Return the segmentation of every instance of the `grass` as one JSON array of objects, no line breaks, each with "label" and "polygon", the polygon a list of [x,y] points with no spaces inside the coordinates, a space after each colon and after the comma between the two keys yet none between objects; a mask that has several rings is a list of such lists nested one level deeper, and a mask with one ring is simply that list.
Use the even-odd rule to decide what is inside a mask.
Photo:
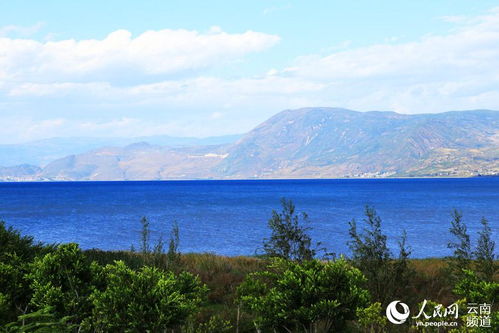
[{"label": "grass", "polygon": [[[232,257],[222,256],[210,253],[189,253],[180,255],[179,263],[172,269],[177,272],[187,271],[199,276],[200,280],[207,285],[210,291],[208,298],[209,304],[224,305],[234,307],[235,294],[237,286],[241,283],[246,275],[250,273],[264,270],[267,264],[267,260],[259,257],[241,256]],[[409,264],[414,272],[410,284],[407,289],[410,294],[416,295],[420,299],[426,298],[446,304],[455,300],[448,277],[447,264],[445,258],[429,258],[427,259],[410,259]],[[151,259],[146,259],[142,253],[126,251],[105,251],[92,249],[84,251],[89,261],[96,261],[102,265],[110,264],[117,260],[122,260],[131,268],[136,269],[147,264],[151,264]],[[166,261],[166,254],[162,254],[161,263]]]},{"label": "grass", "polygon": [[[238,286],[249,273],[263,271],[269,262],[263,257],[240,256],[234,257],[222,256],[210,253],[188,253],[181,254],[176,266],[169,268],[177,272],[186,271],[198,276],[209,289],[207,301],[195,318],[196,322],[206,322],[211,316],[215,315],[224,320],[228,320],[233,324],[239,321],[239,332],[254,332],[253,319],[241,310],[237,321],[238,307],[236,299],[236,291]],[[411,306],[415,305],[425,299],[434,301],[445,305],[449,305],[458,299],[452,292],[453,284],[450,280],[450,274],[446,258],[428,258],[426,259],[410,259],[408,263],[413,272],[408,285],[400,299]],[[155,255],[150,253],[149,258],[142,253],[126,251],[103,251],[94,249],[85,251],[88,260],[95,261],[102,265],[110,264],[115,260],[122,260],[132,268],[137,269],[144,265],[154,262],[165,263],[167,254],[159,254],[160,258],[150,258]]]}]

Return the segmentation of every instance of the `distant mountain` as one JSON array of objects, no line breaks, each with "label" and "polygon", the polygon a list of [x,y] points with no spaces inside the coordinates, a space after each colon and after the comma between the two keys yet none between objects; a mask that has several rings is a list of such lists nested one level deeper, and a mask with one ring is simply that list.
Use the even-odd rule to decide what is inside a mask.
[{"label": "distant mountain", "polygon": [[84,153],[98,148],[114,146],[124,146],[139,142],[146,142],[153,145],[159,145],[175,147],[184,147],[206,145],[215,145],[233,143],[239,139],[242,135],[229,135],[203,138],[187,137],[155,136],[147,136],[127,138],[112,137],[108,138],[77,137],[61,138],[52,138],[19,144],[0,144],[0,166],[7,166],[25,164],[44,166],[56,159],[64,157],[68,155]]},{"label": "distant mountain", "polygon": [[393,112],[357,112],[344,109],[330,108],[306,108],[297,110],[286,110],[274,116],[247,134],[227,151],[228,157],[216,167],[223,176],[238,178],[254,177],[259,178],[289,178],[391,176],[467,176],[483,173],[499,173],[499,112],[482,110],[413,115],[404,115]]},{"label": "distant mountain", "polygon": [[499,112],[486,110],[458,111],[435,114],[406,115],[382,111],[360,112],[335,108],[304,108],[283,111],[263,123],[233,143],[215,142],[221,144],[168,147],[146,143],[133,144],[124,147],[101,148],[55,160],[37,172],[34,178],[42,180],[124,180],[147,179],[229,179],[252,178],[324,178],[347,177],[413,177],[499,175]]},{"label": "distant mountain", "polygon": [[48,164],[37,176],[42,180],[149,180],[172,179],[197,179],[210,177],[209,170],[218,164],[224,157],[224,146],[201,146],[176,148],[152,145],[145,143],[137,143],[122,148],[114,147],[100,149],[81,154],[71,155]]},{"label": "distant mountain", "polygon": [[20,165],[8,167],[0,167],[0,180],[7,181],[26,181],[37,180],[42,170],[40,167],[26,164],[22,164],[24,165]]}]

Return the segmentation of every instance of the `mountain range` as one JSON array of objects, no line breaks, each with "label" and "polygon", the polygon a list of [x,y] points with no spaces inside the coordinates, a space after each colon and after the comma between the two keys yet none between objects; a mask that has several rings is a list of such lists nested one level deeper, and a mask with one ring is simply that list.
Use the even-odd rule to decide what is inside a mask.
[{"label": "mountain range", "polygon": [[359,112],[345,109],[316,107],[282,111],[242,136],[222,137],[217,140],[199,141],[193,140],[171,144],[144,139],[132,144],[97,148],[59,158],[42,166],[24,165],[0,168],[0,179],[7,180],[150,180],[173,179],[241,179],[264,178],[333,178],[356,177],[466,177],[480,175],[499,175],[499,112],[487,110],[455,111],[433,114],[408,115],[384,111]]},{"label": "mountain range", "polygon": [[175,147],[210,145],[233,143],[242,136],[240,135],[228,135],[224,136],[202,138],[188,137],[156,136],[147,136],[127,138],[119,137],[85,137],[51,138],[19,144],[0,144],[0,166],[9,166],[21,164],[30,164],[39,166],[43,166],[59,158],[74,154],[79,154],[103,147],[124,146],[139,142],[147,142],[151,144]]}]

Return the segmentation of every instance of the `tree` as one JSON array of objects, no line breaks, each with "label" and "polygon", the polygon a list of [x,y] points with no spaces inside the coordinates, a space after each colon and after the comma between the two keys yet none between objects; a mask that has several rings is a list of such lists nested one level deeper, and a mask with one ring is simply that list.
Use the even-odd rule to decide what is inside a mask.
[{"label": "tree", "polygon": [[179,228],[177,222],[175,221],[172,228],[170,236],[169,245],[167,255],[167,268],[171,270],[172,270],[179,266],[180,262],[179,241],[180,243],[179,232]]},{"label": "tree", "polygon": [[367,277],[369,288],[375,300],[384,301],[387,296],[387,283],[391,277],[390,260],[391,254],[387,246],[387,236],[382,233],[381,224],[381,219],[377,214],[374,208],[367,206],[365,208],[365,217],[364,221],[366,225],[361,234],[357,230],[357,224],[354,218],[350,223],[350,228],[349,232],[351,239],[348,244],[352,253],[352,258],[357,267],[361,268],[363,272]]},{"label": "tree", "polygon": [[141,233],[141,240],[140,249],[143,254],[146,255],[150,253],[150,247],[149,243],[150,239],[150,231],[149,226],[150,224],[147,218],[145,216],[143,217],[142,217],[140,221],[142,226]]},{"label": "tree", "polygon": [[491,229],[486,219],[482,216],[481,222],[482,226],[482,230],[479,232],[479,236],[476,248],[474,252],[475,257],[477,261],[477,269],[484,277],[487,281],[492,281],[494,275],[496,270],[495,259],[495,242],[491,238]]},{"label": "tree", "polygon": [[394,273],[392,278],[393,282],[393,290],[392,295],[396,296],[407,295],[406,291],[409,287],[411,278],[415,275],[414,269],[410,266],[409,262],[409,258],[413,250],[407,245],[407,233],[404,229],[400,239],[398,242],[399,250],[399,254],[397,260],[392,260],[391,263],[393,266],[393,271]]},{"label": "tree", "polygon": [[252,273],[248,275],[238,289],[238,296],[244,308],[255,316],[255,326],[258,330],[265,331],[278,330],[307,332],[330,331],[341,331],[347,320],[355,319],[355,312],[358,307],[364,307],[368,304],[369,294],[367,290],[363,289],[365,278],[359,270],[351,266],[343,259],[327,262],[312,260],[300,263],[278,258],[274,258],[267,271]]},{"label": "tree", "polygon": [[412,271],[408,264],[408,258],[412,251],[406,246],[407,235],[404,230],[399,243],[399,255],[398,260],[394,259],[387,245],[387,236],[382,233],[382,221],[374,208],[366,205],[364,222],[365,226],[361,233],[357,229],[357,222],[353,219],[350,223],[350,227],[349,232],[351,239],[348,244],[352,253],[352,259],[354,263],[365,275],[368,281],[368,288],[374,299],[383,303],[392,298],[401,295],[406,287]]},{"label": "tree", "polygon": [[268,223],[268,225],[271,230],[271,235],[269,239],[264,239],[263,247],[267,256],[272,257],[277,257],[292,260],[302,261],[313,259],[317,251],[311,248],[311,238],[308,234],[310,228],[303,225],[308,223],[308,217],[305,212],[299,215],[295,213],[295,206],[292,201],[284,198],[281,199],[282,211],[280,212],[272,211],[272,216]]},{"label": "tree", "polygon": [[198,279],[189,273],[184,272],[176,276],[171,272],[163,272],[156,268],[146,266],[137,271],[132,270],[121,261],[116,261],[114,265],[107,265],[104,270],[105,281],[106,287],[102,290],[95,290],[90,297],[94,308],[91,322],[97,332],[131,331],[144,332],[157,332],[184,324],[187,318],[196,312],[206,293],[206,287],[200,283]]},{"label": "tree", "polygon": [[0,221],[0,262],[4,262],[8,259],[5,257],[14,254],[26,261],[30,261],[37,255],[41,253],[45,253],[52,249],[51,247],[45,247],[41,242],[35,242],[32,236],[22,236],[19,231],[10,226],[7,228],[4,221]]},{"label": "tree", "polygon": [[459,274],[461,271],[461,269],[469,268],[471,263],[472,255],[471,249],[470,236],[468,235],[466,226],[462,220],[462,214],[455,208],[451,215],[452,217],[451,226],[450,230],[451,234],[455,236],[456,240],[448,242],[448,248],[454,249],[453,256],[451,259],[451,267],[455,273]]}]

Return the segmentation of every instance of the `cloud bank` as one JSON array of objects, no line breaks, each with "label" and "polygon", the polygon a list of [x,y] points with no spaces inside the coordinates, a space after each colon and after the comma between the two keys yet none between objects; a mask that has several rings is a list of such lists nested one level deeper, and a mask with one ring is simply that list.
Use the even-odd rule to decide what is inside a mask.
[{"label": "cloud bank", "polygon": [[101,40],[68,40],[41,42],[25,39],[0,38],[0,77],[6,80],[37,82],[81,81],[101,80],[112,81],[122,73],[131,73],[139,79],[146,76],[179,74],[184,71],[193,71],[236,60],[249,53],[263,51],[280,41],[278,36],[250,31],[240,34],[229,34],[213,27],[208,33],[202,34],[196,31],[176,30],[147,31],[134,38],[128,30],[116,30]]},{"label": "cloud bank", "polygon": [[282,59],[282,68],[269,68],[264,72],[245,76],[222,74],[224,67],[237,68],[250,54],[268,52],[281,40],[279,36],[260,32],[228,33],[216,27],[205,33],[185,30],[148,31],[136,36],[125,30],[114,31],[102,40],[67,40],[42,42],[30,39],[0,38],[0,117],[11,120],[18,116],[29,129],[24,135],[9,133],[9,138],[27,139],[45,136],[49,127],[51,133],[82,135],[143,135],[158,134],[181,135],[212,135],[244,132],[281,109],[309,106],[338,106],[361,110],[392,110],[405,113],[420,113],[479,108],[499,109],[499,9],[495,9],[483,16],[452,19],[455,28],[446,35],[426,35],[415,41],[402,43],[395,41],[339,51],[322,54],[304,55],[295,59]]}]

